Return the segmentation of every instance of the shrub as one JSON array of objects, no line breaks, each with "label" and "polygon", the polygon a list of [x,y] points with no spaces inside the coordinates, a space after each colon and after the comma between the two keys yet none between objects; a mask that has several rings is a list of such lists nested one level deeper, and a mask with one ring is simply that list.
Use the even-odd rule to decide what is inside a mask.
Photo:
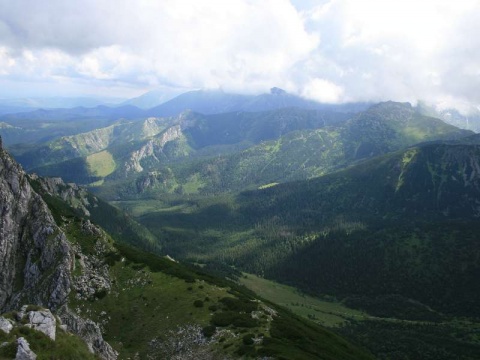
[{"label": "shrub", "polygon": [[243,344],[246,345],[252,345],[254,344],[253,335],[254,334],[247,334],[243,336],[242,341],[243,339]]},{"label": "shrub", "polygon": [[202,330],[203,335],[207,337],[210,337],[214,335],[216,330],[216,327],[212,325],[211,325],[204,327]]},{"label": "shrub", "polygon": [[220,300],[225,306],[228,310],[232,310],[236,311],[249,313],[258,309],[258,304],[254,302],[250,301],[246,299],[244,300],[229,297],[225,297]]},{"label": "shrub", "polygon": [[213,325],[223,327],[225,327],[233,323],[234,320],[237,314],[227,311],[225,312],[215,313],[212,317],[211,321]]},{"label": "shrub", "polygon": [[252,328],[258,326],[258,321],[254,319],[253,320],[250,316],[243,314],[242,315],[244,316],[238,316],[234,319],[233,324],[234,326],[239,327]]},{"label": "shrub", "polygon": [[250,346],[245,345],[241,345],[237,351],[236,352],[237,355],[249,357],[255,357],[257,354],[255,348]]},{"label": "shrub", "polygon": [[199,300],[195,300],[193,304],[194,304],[195,307],[199,308],[204,306],[204,305],[203,301]]}]

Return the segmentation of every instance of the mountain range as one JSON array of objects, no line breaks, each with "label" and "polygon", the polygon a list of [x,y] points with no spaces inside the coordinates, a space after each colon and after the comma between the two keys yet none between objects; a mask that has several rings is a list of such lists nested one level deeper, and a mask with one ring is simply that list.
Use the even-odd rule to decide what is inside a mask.
[{"label": "mountain range", "polygon": [[[445,122],[441,118],[460,119],[452,109],[442,113],[421,103],[414,105],[390,101],[376,104],[325,105],[305,100],[274,87],[269,94],[254,96],[211,91],[195,91],[178,96],[148,110],[135,107],[133,102],[116,107],[53,109],[0,117],[6,147],[31,175],[27,175],[3,149],[4,199],[24,199],[14,206],[4,205],[3,242],[6,256],[3,311],[29,312],[21,305],[32,304],[28,311],[59,316],[69,333],[77,333],[98,356],[173,356],[175,348],[161,333],[167,333],[190,344],[174,355],[184,359],[194,352],[208,358],[362,358],[370,355],[318,326],[322,324],[382,359],[475,359],[480,350],[478,337],[480,254],[477,238],[480,209],[480,139],[476,133]],[[103,338],[94,343],[73,324],[74,315]],[[238,285],[253,282],[255,291],[295,312],[300,318]],[[296,288],[276,298],[280,285],[267,286],[262,277]],[[24,316],[3,316],[19,334]],[[25,338],[38,353],[43,351],[29,332]],[[8,335],[9,351],[24,346]],[[202,339],[199,347],[188,342],[197,336]],[[322,304],[306,302],[306,293]],[[149,341],[135,343],[138,333]],[[94,349],[92,343],[104,344],[104,350]],[[70,346],[82,348],[81,341]]]}]

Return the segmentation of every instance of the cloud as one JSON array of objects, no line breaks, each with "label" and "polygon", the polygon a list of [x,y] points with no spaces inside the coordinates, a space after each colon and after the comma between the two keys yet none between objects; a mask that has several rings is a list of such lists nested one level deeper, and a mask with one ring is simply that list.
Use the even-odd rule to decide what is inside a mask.
[{"label": "cloud", "polygon": [[323,79],[315,78],[305,85],[303,89],[302,94],[304,97],[316,100],[320,102],[327,103],[335,103],[339,102],[344,91],[343,88],[328,81]]},{"label": "cloud", "polygon": [[397,1],[389,0],[333,0],[329,1],[283,0],[206,0],[202,1],[188,0],[94,0],[72,1],[0,0],[0,85],[17,83],[16,88],[33,88],[32,83],[76,91],[123,93],[134,93],[154,87],[199,88],[222,88],[228,91],[259,92],[277,86],[309,98],[329,102],[397,100],[401,101],[464,102],[480,104],[480,38],[474,35],[480,33],[480,5],[477,0],[414,0]]},{"label": "cloud", "polygon": [[15,60],[18,71],[11,69],[11,74],[21,73],[27,51],[38,59],[49,57],[51,53],[61,52],[65,57],[65,63],[59,68],[55,62],[40,72],[47,76],[54,76],[68,72],[72,78],[80,77],[108,81],[120,81],[147,86],[169,83],[184,87],[222,87],[245,92],[248,83],[251,92],[267,89],[277,82],[282,82],[288,75],[288,70],[299,61],[306,58],[318,43],[318,38],[305,31],[302,18],[295,8],[286,0],[249,1],[237,0],[224,1],[210,0],[200,2],[191,0],[137,1],[97,1],[67,2],[60,0],[45,2],[20,0],[13,3],[2,0],[0,7],[0,45],[8,49],[11,59]]},{"label": "cloud", "polygon": [[435,102],[447,99],[480,103],[480,93],[474,90],[480,86],[480,39],[472,34],[478,34],[480,30],[480,4],[474,0],[444,1],[440,0],[406,1],[401,2],[372,0],[355,1],[351,0],[333,0],[303,11],[307,30],[321,35],[321,41],[317,49],[312,53],[310,77],[322,78],[344,88],[343,101],[376,100],[392,99],[413,102],[419,99]]}]

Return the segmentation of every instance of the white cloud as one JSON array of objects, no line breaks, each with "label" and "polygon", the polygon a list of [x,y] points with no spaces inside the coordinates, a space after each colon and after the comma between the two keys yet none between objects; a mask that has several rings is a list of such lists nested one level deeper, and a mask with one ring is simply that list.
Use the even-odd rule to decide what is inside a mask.
[{"label": "white cloud", "polygon": [[342,87],[336,85],[328,81],[323,79],[315,78],[305,85],[302,92],[302,96],[311,99],[321,102],[328,103],[339,103],[342,99],[343,91]]},{"label": "white cloud", "polygon": [[402,101],[456,99],[464,102],[480,104],[480,37],[480,5],[478,0],[404,0],[329,0],[261,0],[161,0],[92,0],[72,1],[0,0],[0,88],[7,89],[13,82],[19,90],[23,81],[30,89],[33,82],[88,92],[134,93],[156,86],[188,88],[223,88],[230,91],[259,92],[277,85],[304,96],[327,102],[393,100]]},{"label": "white cloud", "polygon": [[435,102],[445,98],[458,99],[480,104],[480,93],[474,90],[480,87],[480,40],[474,35],[480,33],[480,3],[476,0],[459,0],[454,2],[441,0],[411,0],[402,2],[386,0],[332,0],[307,10],[303,14],[309,31],[322,33],[322,41],[313,56],[320,60],[310,65],[312,77],[324,78],[344,88],[345,92],[343,98],[347,100],[384,100],[391,99],[414,102],[417,98]]},{"label": "white cloud", "polygon": [[[9,35],[0,37],[0,44],[10,49],[12,58],[24,56],[23,51],[27,49],[40,60],[51,52],[61,52],[70,59],[65,62],[72,77],[90,77],[96,80],[113,80],[144,85],[169,83],[184,87],[221,87],[238,91],[258,91],[286,81],[289,69],[299,61],[306,58],[318,43],[317,36],[306,33],[301,16],[287,0],[267,0],[263,1],[233,0],[228,1],[210,0],[201,2],[192,0],[136,1],[102,1],[66,2],[62,0],[52,0],[47,3],[30,0],[20,0],[7,5],[8,0],[0,0],[0,19]],[[56,75],[56,66],[48,66],[50,75]],[[26,14],[20,9],[30,9]]]}]

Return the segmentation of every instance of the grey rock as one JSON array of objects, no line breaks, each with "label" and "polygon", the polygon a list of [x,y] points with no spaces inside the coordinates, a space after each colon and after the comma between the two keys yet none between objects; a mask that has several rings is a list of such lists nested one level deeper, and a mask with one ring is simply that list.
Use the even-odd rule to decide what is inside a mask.
[{"label": "grey rock", "polygon": [[63,324],[67,325],[68,330],[82,338],[86,343],[91,352],[99,355],[102,359],[109,360],[116,360],[118,355],[116,351],[103,339],[100,328],[96,323],[89,319],[85,319],[77,315],[65,305],[59,309],[57,313]]},{"label": "grey rock", "polygon": [[[89,223],[85,224],[83,231],[99,236],[95,249],[95,255],[86,257],[67,238],[65,234],[57,224],[47,205],[39,194],[34,191],[29,181],[34,181],[50,194],[64,198],[73,203],[74,198],[83,190],[73,186],[65,186],[59,178],[49,181],[34,176],[29,177],[4,149],[0,147],[0,260],[0,313],[19,308],[23,304],[27,303],[40,305],[53,311],[29,312],[28,317],[31,326],[55,339],[55,318],[51,315],[67,304],[69,294],[77,282],[72,273],[75,268],[75,255],[85,258],[83,262],[88,271],[82,268],[82,279],[93,294],[99,291],[109,291],[111,284],[107,266],[100,261],[101,255],[112,247],[106,240],[107,236],[102,230]],[[104,341],[99,327],[94,322],[62,310],[65,327],[86,341],[90,349],[103,359],[116,359],[117,355],[110,345]],[[35,353],[31,352],[25,339],[18,339],[19,345],[18,359],[36,359]],[[23,306],[18,321],[24,319],[27,307]],[[80,208],[86,204],[82,201]],[[55,190],[54,194],[47,190]]]},{"label": "grey rock", "polygon": [[37,356],[30,348],[28,341],[25,338],[21,337],[17,339],[17,344],[18,346],[16,355],[15,360],[36,360]]},{"label": "grey rock", "polygon": [[[42,198],[34,192],[24,171],[4,150],[0,148],[0,256],[1,260],[0,265],[0,311],[7,311],[19,307],[21,303],[30,303],[43,304],[53,310],[65,302],[70,291],[71,283],[70,268],[73,261],[69,245],[65,235],[56,224],[51,213]],[[18,285],[14,293],[14,284]]]},{"label": "grey rock", "polygon": [[13,326],[10,320],[3,317],[0,317],[0,330],[4,331],[7,334],[11,333],[10,332],[13,328]]},{"label": "grey rock", "polygon": [[43,333],[50,337],[53,340],[55,340],[56,334],[56,322],[55,318],[51,312],[47,309],[39,311],[30,311],[28,314],[28,319],[29,323],[27,325],[34,329]]}]

